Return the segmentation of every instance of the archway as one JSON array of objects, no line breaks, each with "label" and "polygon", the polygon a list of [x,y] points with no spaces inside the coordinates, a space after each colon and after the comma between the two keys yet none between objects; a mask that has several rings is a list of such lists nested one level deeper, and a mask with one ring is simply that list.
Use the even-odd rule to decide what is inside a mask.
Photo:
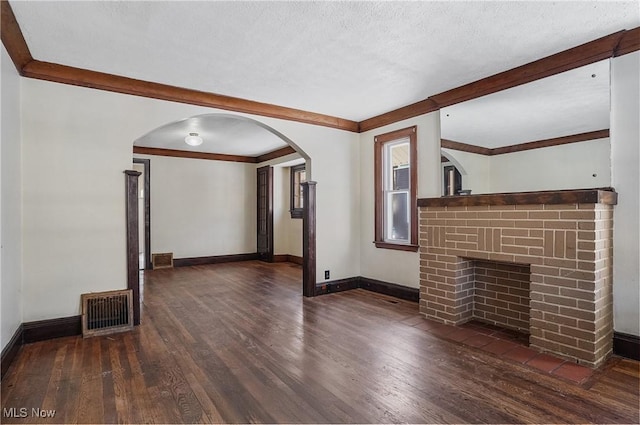
[{"label": "archway", "polygon": [[[152,130],[134,141],[134,152],[142,146],[149,148],[150,140],[156,139],[161,141],[157,149],[162,150],[158,155],[169,156],[183,156],[192,155],[197,151],[185,145],[183,141],[185,135],[191,132],[198,132],[218,126],[234,131],[240,134],[261,133],[265,139],[269,137],[274,146],[279,145],[278,149],[289,147],[305,160],[307,168],[308,182],[304,187],[305,192],[302,231],[302,243],[303,293],[306,297],[315,295],[315,184],[311,179],[312,172],[311,159],[298,145],[279,131],[268,125],[255,119],[237,115],[222,113],[198,115],[168,123]],[[220,157],[234,157],[226,160],[231,161],[260,163],[258,158],[267,157],[264,153],[257,150],[252,153],[248,151],[238,154],[239,149],[248,149],[247,145],[243,147],[234,142],[233,147],[229,152],[218,152]],[[140,242],[137,231],[129,230],[135,228],[133,221],[137,222],[137,200],[129,199],[127,211],[127,239],[128,245],[137,247]],[[128,261],[129,288],[139,288],[140,284],[137,271],[137,261]],[[145,233],[145,246],[150,250],[151,231]],[[145,210],[145,226],[151,227],[150,221],[151,217],[150,211]],[[145,180],[145,196],[149,197],[150,184]],[[127,197],[137,196],[135,191],[128,190]],[[177,141],[173,146],[167,146],[171,137]],[[145,209],[150,208],[148,197],[145,201]],[[150,164],[147,160],[145,167],[149,169]],[[130,253],[127,258],[134,258]],[[270,136],[264,136],[267,132]],[[132,176],[128,174],[130,181]]]},{"label": "archway", "polygon": [[[452,194],[448,192],[449,184],[448,186],[449,180],[455,180],[460,189],[462,188],[462,179],[467,177],[467,173],[458,160],[449,153],[441,149],[442,164],[441,176],[442,182],[441,180],[442,196]],[[451,182],[451,187],[456,187],[456,183]],[[457,178],[453,176],[457,174]],[[458,182],[458,176],[460,180]],[[450,175],[449,173],[453,171]]]}]

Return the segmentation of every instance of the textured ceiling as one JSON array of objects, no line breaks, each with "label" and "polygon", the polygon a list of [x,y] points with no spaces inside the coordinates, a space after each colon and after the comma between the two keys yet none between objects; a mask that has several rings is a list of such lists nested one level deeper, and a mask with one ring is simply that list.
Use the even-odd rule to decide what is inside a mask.
[{"label": "textured ceiling", "polygon": [[420,100],[432,95],[523,64],[617,31],[639,26],[638,1],[624,2],[420,2],[328,2],[159,1],[155,2],[123,1],[10,1],[33,57],[40,60],[322,113],[359,121]]},{"label": "textured ceiling", "polygon": [[610,60],[605,60],[543,79],[441,109],[441,136],[445,139],[491,148],[600,130],[609,129],[610,94],[609,90]]}]

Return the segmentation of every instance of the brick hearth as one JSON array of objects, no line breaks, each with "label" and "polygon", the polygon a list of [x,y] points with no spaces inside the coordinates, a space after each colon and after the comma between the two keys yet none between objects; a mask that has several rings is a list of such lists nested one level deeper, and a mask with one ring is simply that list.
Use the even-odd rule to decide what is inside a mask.
[{"label": "brick hearth", "polygon": [[529,346],[594,367],[599,366],[612,352],[612,262],[613,206],[616,201],[616,192],[594,190],[446,197],[420,200],[420,310],[426,317],[448,324],[459,324],[475,319],[531,333]]}]

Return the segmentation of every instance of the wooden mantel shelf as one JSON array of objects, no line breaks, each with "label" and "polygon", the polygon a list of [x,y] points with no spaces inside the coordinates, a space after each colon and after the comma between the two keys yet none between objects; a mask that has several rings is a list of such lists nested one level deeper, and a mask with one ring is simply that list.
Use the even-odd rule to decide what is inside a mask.
[{"label": "wooden mantel shelf", "polygon": [[418,207],[455,207],[478,206],[503,205],[560,204],[570,204],[579,203],[592,204],[597,203],[611,205],[617,205],[617,194],[613,188],[598,188],[594,189],[586,189],[551,191],[523,192],[471,195],[446,196],[437,198],[422,198],[417,201]]}]

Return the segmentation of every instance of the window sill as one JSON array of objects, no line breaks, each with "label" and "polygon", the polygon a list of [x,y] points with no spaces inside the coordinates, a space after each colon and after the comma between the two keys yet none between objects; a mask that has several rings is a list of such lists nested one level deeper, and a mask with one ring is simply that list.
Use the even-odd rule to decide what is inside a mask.
[{"label": "window sill", "polygon": [[293,209],[295,210],[290,210],[291,218],[294,219],[302,219],[303,217],[303,209]]},{"label": "window sill", "polygon": [[419,245],[409,244],[399,244],[381,241],[374,241],[376,248],[390,249],[395,250],[399,250],[413,252],[417,252],[419,249]]}]

